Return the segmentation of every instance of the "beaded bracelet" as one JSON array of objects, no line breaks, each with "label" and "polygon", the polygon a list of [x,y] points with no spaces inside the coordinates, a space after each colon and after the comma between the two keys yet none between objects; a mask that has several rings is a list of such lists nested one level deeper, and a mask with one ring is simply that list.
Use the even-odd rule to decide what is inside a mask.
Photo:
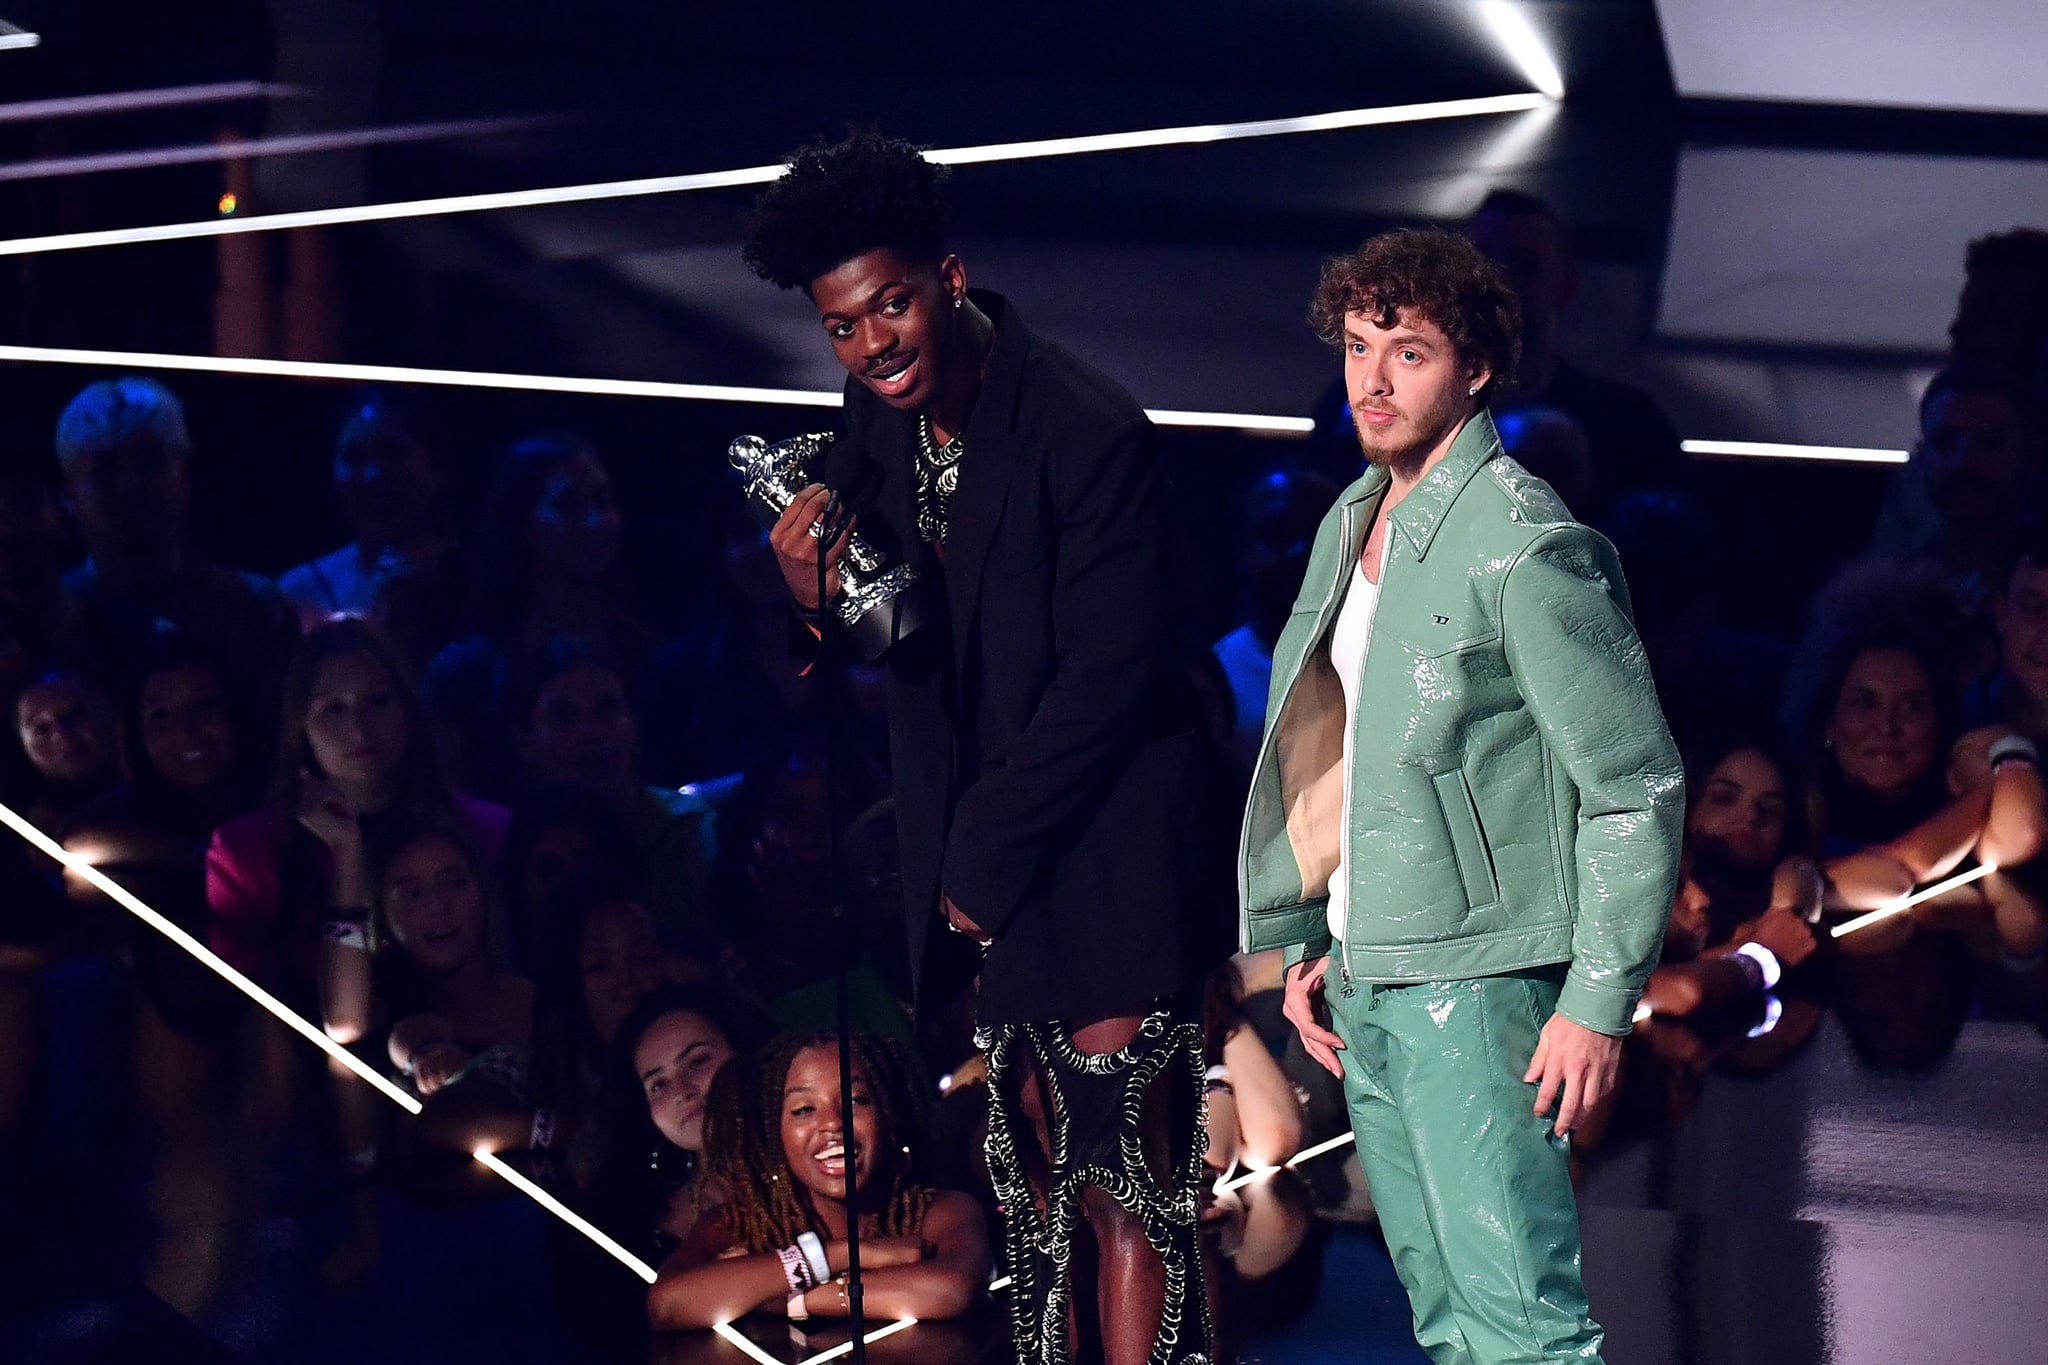
[{"label": "beaded bracelet", "polygon": [[815,1281],[810,1272],[810,1268],[801,1251],[794,1246],[777,1249],[775,1253],[781,1263],[786,1280],[793,1296],[800,1296],[814,1286]]}]

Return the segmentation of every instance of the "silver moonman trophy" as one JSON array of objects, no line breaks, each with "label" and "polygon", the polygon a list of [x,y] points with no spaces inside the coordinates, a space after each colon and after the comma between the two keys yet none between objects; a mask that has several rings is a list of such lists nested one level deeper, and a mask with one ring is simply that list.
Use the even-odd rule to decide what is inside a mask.
[{"label": "silver moonman trophy", "polygon": [[[911,566],[891,563],[856,532],[837,566],[843,589],[828,603],[831,611],[864,660],[873,664],[896,642],[917,632],[935,615],[929,586]],[[729,464],[742,475],[744,493],[753,516],[764,528],[771,528],[802,489],[815,481],[810,468],[837,440],[831,433],[806,433],[771,444],[754,435],[737,437],[729,447]]]}]

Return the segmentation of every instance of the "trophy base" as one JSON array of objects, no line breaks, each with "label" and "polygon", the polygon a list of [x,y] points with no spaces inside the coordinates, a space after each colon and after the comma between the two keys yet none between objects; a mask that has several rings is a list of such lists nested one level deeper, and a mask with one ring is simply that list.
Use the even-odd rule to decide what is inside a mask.
[{"label": "trophy base", "polygon": [[868,605],[857,613],[841,612],[841,626],[864,662],[874,664],[901,640],[909,638],[929,625],[937,613],[928,584],[913,581],[901,590]]}]

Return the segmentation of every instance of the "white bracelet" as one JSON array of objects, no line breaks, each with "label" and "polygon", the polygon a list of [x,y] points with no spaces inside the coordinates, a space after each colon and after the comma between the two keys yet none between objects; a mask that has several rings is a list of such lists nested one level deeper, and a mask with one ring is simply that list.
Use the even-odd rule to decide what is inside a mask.
[{"label": "white bracelet", "polygon": [[329,941],[339,946],[368,951],[369,943],[366,923],[355,920],[329,920],[323,924],[323,936]]},{"label": "white bracelet", "polygon": [[1761,974],[1761,990],[1768,991],[1773,989],[1782,978],[1783,968],[1777,956],[1762,945],[1752,942],[1744,942],[1734,949],[1734,956],[1746,958],[1755,963]]},{"label": "white bracelet", "polygon": [[814,1232],[807,1231],[799,1234],[796,1244],[817,1283],[825,1283],[831,1279],[832,1275],[822,1239]]},{"label": "white bracelet", "polygon": [[798,1292],[790,1295],[786,1302],[786,1315],[790,1321],[795,1322],[807,1321],[810,1317],[805,1299],[805,1292]]}]

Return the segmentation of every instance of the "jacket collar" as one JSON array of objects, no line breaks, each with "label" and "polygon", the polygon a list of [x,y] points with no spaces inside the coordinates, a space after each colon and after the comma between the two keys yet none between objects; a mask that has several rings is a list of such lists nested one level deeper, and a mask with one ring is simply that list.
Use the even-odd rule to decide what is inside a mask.
[{"label": "jacket collar", "polygon": [[[1452,505],[1472,477],[1503,452],[1490,412],[1482,407],[1463,425],[1445,456],[1390,513],[1392,525],[1413,559],[1423,560]],[[1346,503],[1376,502],[1383,497],[1391,477],[1383,466],[1374,466],[1343,495]]]}]

